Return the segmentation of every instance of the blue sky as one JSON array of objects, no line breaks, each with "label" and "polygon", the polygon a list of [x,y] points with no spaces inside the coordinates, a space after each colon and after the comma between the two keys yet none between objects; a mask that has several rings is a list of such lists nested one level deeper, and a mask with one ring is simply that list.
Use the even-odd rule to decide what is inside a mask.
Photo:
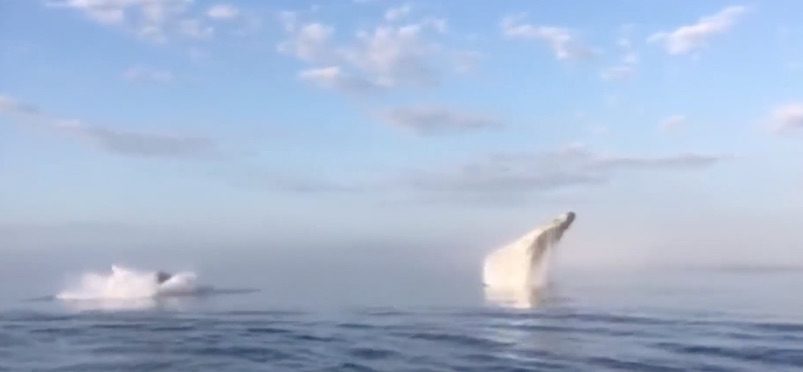
[{"label": "blue sky", "polygon": [[745,259],[755,259],[757,245],[766,245],[761,256],[769,261],[801,260],[794,247],[803,237],[792,222],[803,217],[803,93],[803,4],[796,1],[737,2],[547,1],[345,1],[35,0],[0,1],[0,224],[13,238],[5,245],[22,244],[61,226],[91,229],[97,238],[116,233],[109,226],[179,230],[200,240],[213,236],[223,245],[229,239],[347,242],[362,239],[436,241],[476,244],[509,238],[566,209],[577,210],[580,224],[571,244],[588,259],[634,257],[659,260],[683,247],[685,253],[718,260],[726,247]]}]

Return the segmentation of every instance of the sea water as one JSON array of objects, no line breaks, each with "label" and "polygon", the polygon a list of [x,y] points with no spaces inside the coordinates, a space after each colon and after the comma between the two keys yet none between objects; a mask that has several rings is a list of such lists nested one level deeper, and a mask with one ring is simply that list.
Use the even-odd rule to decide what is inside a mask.
[{"label": "sea water", "polygon": [[[117,281],[109,267],[100,265],[63,279],[60,272],[6,268],[0,282],[0,370],[106,371],[113,370],[406,370],[410,371],[475,370],[699,370],[746,371],[803,369],[803,301],[797,289],[803,285],[803,270],[795,267],[649,267],[574,269],[555,267],[548,285],[517,306],[485,296],[478,267],[405,262],[374,268],[369,265],[338,266],[334,264],[291,267],[289,263],[275,264],[253,257],[230,262],[220,260],[196,267],[193,287],[212,288],[196,295],[145,293],[140,282],[131,298],[93,298],[82,280],[91,272],[90,289],[97,290],[99,277]],[[133,280],[163,267],[132,268]],[[85,295],[74,299],[57,297],[76,291]],[[290,278],[282,266],[298,273]]]}]

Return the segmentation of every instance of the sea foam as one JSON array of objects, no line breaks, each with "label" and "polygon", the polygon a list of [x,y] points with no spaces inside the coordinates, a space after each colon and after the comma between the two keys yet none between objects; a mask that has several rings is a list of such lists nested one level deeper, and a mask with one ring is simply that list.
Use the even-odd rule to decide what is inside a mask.
[{"label": "sea foam", "polygon": [[117,265],[112,265],[110,272],[104,273],[89,272],[82,275],[79,282],[60,293],[55,297],[62,300],[118,300],[145,299],[165,296],[191,294],[197,291],[196,276],[193,272],[178,272],[162,283],[158,283],[156,271],[143,271],[124,267]]}]

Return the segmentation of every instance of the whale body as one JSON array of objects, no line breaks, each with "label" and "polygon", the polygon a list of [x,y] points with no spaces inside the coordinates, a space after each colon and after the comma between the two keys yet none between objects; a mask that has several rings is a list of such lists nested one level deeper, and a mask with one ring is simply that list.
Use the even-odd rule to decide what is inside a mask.
[{"label": "whale body", "polygon": [[483,281],[486,288],[517,291],[522,290],[529,290],[541,287],[545,284],[548,257],[553,246],[559,242],[565,232],[575,220],[575,213],[568,212],[558,217],[548,224],[534,229],[513,242],[495,250],[486,256],[483,267]]}]

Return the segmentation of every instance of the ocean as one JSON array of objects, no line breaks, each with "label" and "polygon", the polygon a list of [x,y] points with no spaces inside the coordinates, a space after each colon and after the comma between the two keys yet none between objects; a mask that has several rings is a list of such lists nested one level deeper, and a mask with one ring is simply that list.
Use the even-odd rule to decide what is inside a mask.
[{"label": "ocean", "polygon": [[803,370],[803,270],[792,267],[683,267],[661,268],[556,269],[546,289],[521,297],[499,298],[483,291],[476,270],[452,270],[434,274],[432,266],[407,266],[394,277],[392,268],[383,280],[362,280],[378,272],[329,275],[307,282],[278,280],[279,276],[260,281],[258,271],[198,271],[198,280],[215,288],[197,295],[178,295],[147,299],[93,300],[61,300],[41,291],[48,286],[65,288],[54,273],[36,281],[31,270],[16,270],[12,281],[7,271],[0,285],[0,371],[150,371],[159,370],[188,371],[544,371],[556,370],[631,371],[780,371]]}]

